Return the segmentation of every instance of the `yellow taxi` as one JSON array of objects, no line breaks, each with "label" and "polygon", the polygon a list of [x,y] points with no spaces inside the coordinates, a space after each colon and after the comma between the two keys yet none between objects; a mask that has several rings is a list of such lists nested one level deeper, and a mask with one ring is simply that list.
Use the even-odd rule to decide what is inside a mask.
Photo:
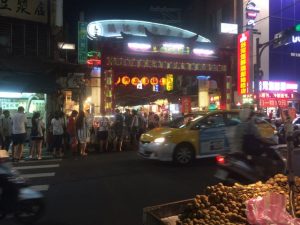
[{"label": "yellow taxi", "polygon": [[[233,141],[235,129],[235,127],[240,123],[238,110],[225,110],[223,111],[216,111],[199,114],[196,118],[190,121],[186,125],[182,125],[178,127],[162,127],[151,130],[143,134],[140,139],[138,154],[144,158],[165,161],[172,161],[182,165],[187,164],[196,158],[213,157],[219,154],[223,154],[230,150],[230,146]],[[275,129],[271,124],[263,119],[258,118],[256,123],[261,134],[264,138],[275,138]]]}]

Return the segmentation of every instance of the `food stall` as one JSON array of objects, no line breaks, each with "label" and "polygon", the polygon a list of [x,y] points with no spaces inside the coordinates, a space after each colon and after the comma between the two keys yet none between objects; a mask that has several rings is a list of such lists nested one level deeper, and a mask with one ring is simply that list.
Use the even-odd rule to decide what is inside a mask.
[{"label": "food stall", "polygon": [[[264,182],[259,182],[247,185],[243,185],[236,183],[231,186],[226,186],[220,183],[216,185],[207,187],[203,194],[196,195],[195,198],[154,206],[144,208],[143,213],[143,225],[174,225],[197,224],[203,225],[214,224],[224,225],[225,224],[250,224],[248,220],[253,219],[249,212],[252,209],[248,206],[253,203],[253,199],[260,199],[264,196],[267,196],[267,200],[272,197],[271,193],[275,193],[277,200],[271,199],[273,206],[269,202],[265,203],[265,207],[269,206],[274,208],[275,210],[274,203],[280,199],[282,203],[287,202],[285,206],[287,210],[282,209],[281,211],[277,208],[276,212],[269,211],[271,219],[273,216],[279,218],[280,213],[284,214],[285,218],[285,224],[297,224],[296,219],[292,218],[287,212],[289,208],[288,193],[289,189],[288,182],[288,178],[284,175],[278,174]],[[300,194],[296,198],[296,216],[300,218]],[[300,184],[300,178],[296,177],[295,182],[298,187]]]}]

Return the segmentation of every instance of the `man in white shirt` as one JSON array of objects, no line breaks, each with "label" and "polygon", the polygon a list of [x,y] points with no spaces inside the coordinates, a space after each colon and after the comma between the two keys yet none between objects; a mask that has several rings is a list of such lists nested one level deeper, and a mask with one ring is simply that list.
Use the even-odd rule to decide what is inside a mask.
[{"label": "man in white shirt", "polygon": [[12,132],[13,146],[14,152],[13,157],[13,161],[17,161],[18,162],[21,158],[23,154],[24,142],[25,144],[26,138],[26,128],[27,120],[26,116],[24,112],[24,107],[20,106],[18,109],[17,113],[14,114],[12,118]]}]

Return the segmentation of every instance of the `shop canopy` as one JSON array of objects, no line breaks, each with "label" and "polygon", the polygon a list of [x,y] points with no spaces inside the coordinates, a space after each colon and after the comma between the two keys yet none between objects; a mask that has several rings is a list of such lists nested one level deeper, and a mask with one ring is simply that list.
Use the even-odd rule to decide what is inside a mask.
[{"label": "shop canopy", "polygon": [[10,92],[25,92],[48,93],[52,93],[56,91],[60,88],[56,81],[58,77],[66,75],[70,72],[76,72],[78,65],[68,64],[60,62],[52,61],[48,61],[36,58],[27,58],[22,57],[18,58],[1,58],[0,63],[0,90]]}]

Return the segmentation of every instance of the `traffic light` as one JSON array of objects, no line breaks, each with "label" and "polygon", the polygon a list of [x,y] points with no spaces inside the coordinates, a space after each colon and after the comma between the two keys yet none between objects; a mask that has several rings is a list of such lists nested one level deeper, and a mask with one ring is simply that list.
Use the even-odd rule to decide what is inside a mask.
[{"label": "traffic light", "polygon": [[275,48],[279,47],[283,45],[287,45],[291,43],[292,43],[292,36],[296,34],[298,32],[300,32],[300,24],[296,24],[296,25],[290,27],[274,35],[273,46]]}]

